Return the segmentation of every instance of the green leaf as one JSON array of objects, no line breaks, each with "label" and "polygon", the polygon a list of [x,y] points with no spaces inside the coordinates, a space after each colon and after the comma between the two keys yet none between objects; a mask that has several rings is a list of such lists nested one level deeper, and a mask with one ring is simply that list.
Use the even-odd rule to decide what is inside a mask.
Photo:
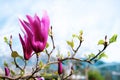
[{"label": "green leaf", "polygon": [[13,70],[10,70],[11,73],[14,77],[15,73]]},{"label": "green leaf", "polygon": [[50,37],[52,34],[52,29],[50,28],[48,33]]},{"label": "green leaf", "polygon": [[74,43],[73,40],[71,41],[67,41],[67,44],[73,48],[74,47]]},{"label": "green leaf", "polygon": [[42,61],[40,61],[39,64],[40,70],[43,66],[44,65]]},{"label": "green leaf", "polygon": [[51,77],[53,75],[50,73],[46,73],[47,77]]},{"label": "green leaf", "polygon": [[80,35],[83,35],[83,30],[80,30],[79,34],[80,32]]},{"label": "green leaf", "polygon": [[96,55],[92,53],[88,55],[88,59],[89,59],[95,56]]},{"label": "green leaf", "polygon": [[117,38],[117,34],[115,34],[109,39],[109,43],[111,43],[116,42]]},{"label": "green leaf", "polygon": [[58,71],[54,71],[53,75],[54,73],[54,75],[58,75]]},{"label": "green leaf", "polygon": [[19,58],[23,60],[24,60],[23,56],[18,55]]},{"label": "green leaf", "polygon": [[25,71],[23,70],[22,71],[21,69],[20,74],[22,77],[25,73]]},{"label": "green leaf", "polygon": [[13,61],[10,63],[13,65],[15,65],[15,62]]},{"label": "green leaf", "polygon": [[50,67],[50,65],[48,65],[44,67],[46,68],[44,69],[48,70]]},{"label": "green leaf", "polygon": [[103,40],[99,40],[98,43],[98,45],[104,45],[105,41]]},{"label": "green leaf", "polygon": [[17,52],[17,51],[13,51],[11,54],[11,57],[15,58],[20,56],[19,55]]},{"label": "green leaf", "polygon": [[5,60],[4,62],[4,66],[7,67],[8,67],[8,62],[7,64]]},{"label": "green leaf", "polygon": [[83,32],[84,31],[80,30],[78,38],[80,41],[83,41],[83,36],[82,38]]},{"label": "green leaf", "polygon": [[39,75],[43,76],[46,76],[46,72],[43,72]]},{"label": "green leaf", "polygon": [[77,38],[79,37],[75,34],[72,35],[73,38],[77,37]]},{"label": "green leaf", "polygon": [[108,58],[108,57],[104,52],[102,53],[98,56],[98,59],[104,58]]},{"label": "green leaf", "polygon": [[71,52],[68,52],[68,56],[69,58],[71,54],[69,53]]},{"label": "green leaf", "polygon": [[46,46],[47,49],[49,47],[49,43],[47,43]]},{"label": "green leaf", "polygon": [[4,42],[7,44],[9,44],[7,37],[4,37]]}]

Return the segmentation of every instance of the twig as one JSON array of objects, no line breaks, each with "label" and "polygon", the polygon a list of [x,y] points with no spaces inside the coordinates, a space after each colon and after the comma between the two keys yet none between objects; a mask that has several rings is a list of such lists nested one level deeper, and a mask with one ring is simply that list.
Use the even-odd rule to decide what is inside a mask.
[{"label": "twig", "polygon": [[27,63],[24,59],[25,66],[24,64],[23,70],[25,70]]},{"label": "twig", "polygon": [[14,58],[14,63],[15,61],[16,68],[19,68],[22,72],[23,70],[17,63],[16,58]]},{"label": "twig", "polygon": [[39,72],[41,70],[38,66],[39,58],[39,56],[36,52],[36,59],[37,57],[36,64],[36,68],[37,69],[33,70],[32,74],[28,77],[28,80],[33,77],[35,73]]},{"label": "twig", "polygon": [[39,60],[39,56],[36,52],[36,59],[37,59],[36,64],[36,68],[37,70]]},{"label": "twig", "polygon": [[50,36],[51,38],[53,47],[50,53],[49,54],[51,55],[55,48],[54,40],[52,35]]},{"label": "twig", "polygon": [[104,48],[100,51],[92,58],[89,60],[90,62],[99,56],[107,47],[108,46],[104,46]]},{"label": "twig", "polygon": [[[20,69],[20,70],[24,70],[17,64],[16,58],[14,58],[14,60],[16,67]],[[9,46],[12,53],[13,53],[12,45],[9,43]]]},{"label": "twig", "polygon": [[72,49],[74,53],[72,56],[73,58],[75,56],[80,47],[82,43],[82,41],[80,39],[78,47],[75,49],[72,48]]},{"label": "twig", "polygon": [[62,79],[63,80],[65,80],[69,78],[73,73],[70,73],[69,75]]},{"label": "twig", "polygon": [[52,49],[49,53],[47,49],[45,49],[45,51],[48,57],[48,59],[47,63],[51,62],[50,61],[51,54],[52,54],[55,48],[54,40],[52,31],[52,25],[50,30],[51,30],[50,32],[52,33],[48,36],[50,36],[52,43]]}]

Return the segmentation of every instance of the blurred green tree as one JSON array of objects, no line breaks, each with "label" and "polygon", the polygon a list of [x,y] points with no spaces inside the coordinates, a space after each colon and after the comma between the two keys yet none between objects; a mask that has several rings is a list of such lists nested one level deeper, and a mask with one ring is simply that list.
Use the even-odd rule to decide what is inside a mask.
[{"label": "blurred green tree", "polygon": [[88,73],[88,80],[105,80],[103,76],[102,76],[98,70],[89,70]]}]

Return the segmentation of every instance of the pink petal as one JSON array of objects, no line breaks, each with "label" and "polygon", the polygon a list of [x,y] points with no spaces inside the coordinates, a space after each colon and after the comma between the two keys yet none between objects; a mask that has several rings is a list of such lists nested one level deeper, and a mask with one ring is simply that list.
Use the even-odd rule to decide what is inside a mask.
[{"label": "pink petal", "polygon": [[27,27],[26,23],[23,22],[19,19],[23,27],[27,34],[30,38],[31,40],[32,36],[32,32],[28,26]]},{"label": "pink petal", "polygon": [[44,13],[41,21],[46,29],[49,29],[50,21],[49,17],[46,11]]},{"label": "pink petal", "polygon": [[34,18],[29,15],[26,15],[27,18],[30,23],[33,23],[34,22]]},{"label": "pink petal", "polygon": [[8,67],[3,68],[5,69],[5,76],[9,76],[10,75],[10,71]]},{"label": "pink petal", "polygon": [[[39,18],[36,14],[33,19],[31,16],[27,15],[28,20],[30,24],[31,29],[33,33],[35,40],[36,41],[42,40],[41,36],[42,37],[41,35],[40,37],[41,33],[41,23]],[[39,34],[39,35],[38,36],[38,34]]]},{"label": "pink petal", "polygon": [[19,38],[21,43],[23,47],[24,50],[25,48],[25,43],[20,34],[19,33]]},{"label": "pink petal", "polygon": [[32,41],[32,46],[33,50],[37,53],[43,51],[45,47],[45,44],[43,42],[37,41]]},{"label": "pink petal", "polygon": [[62,67],[62,63],[60,59],[58,59],[59,63],[58,61],[58,71],[59,75],[62,74],[63,70]]}]

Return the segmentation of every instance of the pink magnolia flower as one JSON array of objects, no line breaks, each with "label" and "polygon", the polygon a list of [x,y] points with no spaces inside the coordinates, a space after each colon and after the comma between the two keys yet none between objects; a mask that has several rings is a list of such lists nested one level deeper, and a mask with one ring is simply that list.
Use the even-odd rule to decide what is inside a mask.
[{"label": "pink magnolia flower", "polygon": [[28,36],[27,34],[24,34],[24,41],[22,38],[20,34],[19,35],[19,36],[22,46],[24,54],[24,58],[25,60],[29,60],[32,55],[33,50],[31,46],[29,41]]},{"label": "pink magnolia flower", "polygon": [[28,22],[26,21],[22,21],[20,20],[21,23],[23,27],[26,32],[26,34],[29,36],[27,36],[29,40],[33,50],[37,53],[43,51],[46,45],[48,36],[49,26],[50,23],[49,18],[46,12],[45,12],[41,20],[40,19],[37,15],[36,13],[34,17],[29,16],[31,15],[26,15],[26,16],[28,20]]},{"label": "pink magnolia flower", "polygon": [[63,73],[62,62],[58,57],[58,73],[59,75]]},{"label": "pink magnolia flower", "polygon": [[8,67],[6,67],[4,68],[5,72],[5,76],[9,76],[10,75],[10,71]]}]

